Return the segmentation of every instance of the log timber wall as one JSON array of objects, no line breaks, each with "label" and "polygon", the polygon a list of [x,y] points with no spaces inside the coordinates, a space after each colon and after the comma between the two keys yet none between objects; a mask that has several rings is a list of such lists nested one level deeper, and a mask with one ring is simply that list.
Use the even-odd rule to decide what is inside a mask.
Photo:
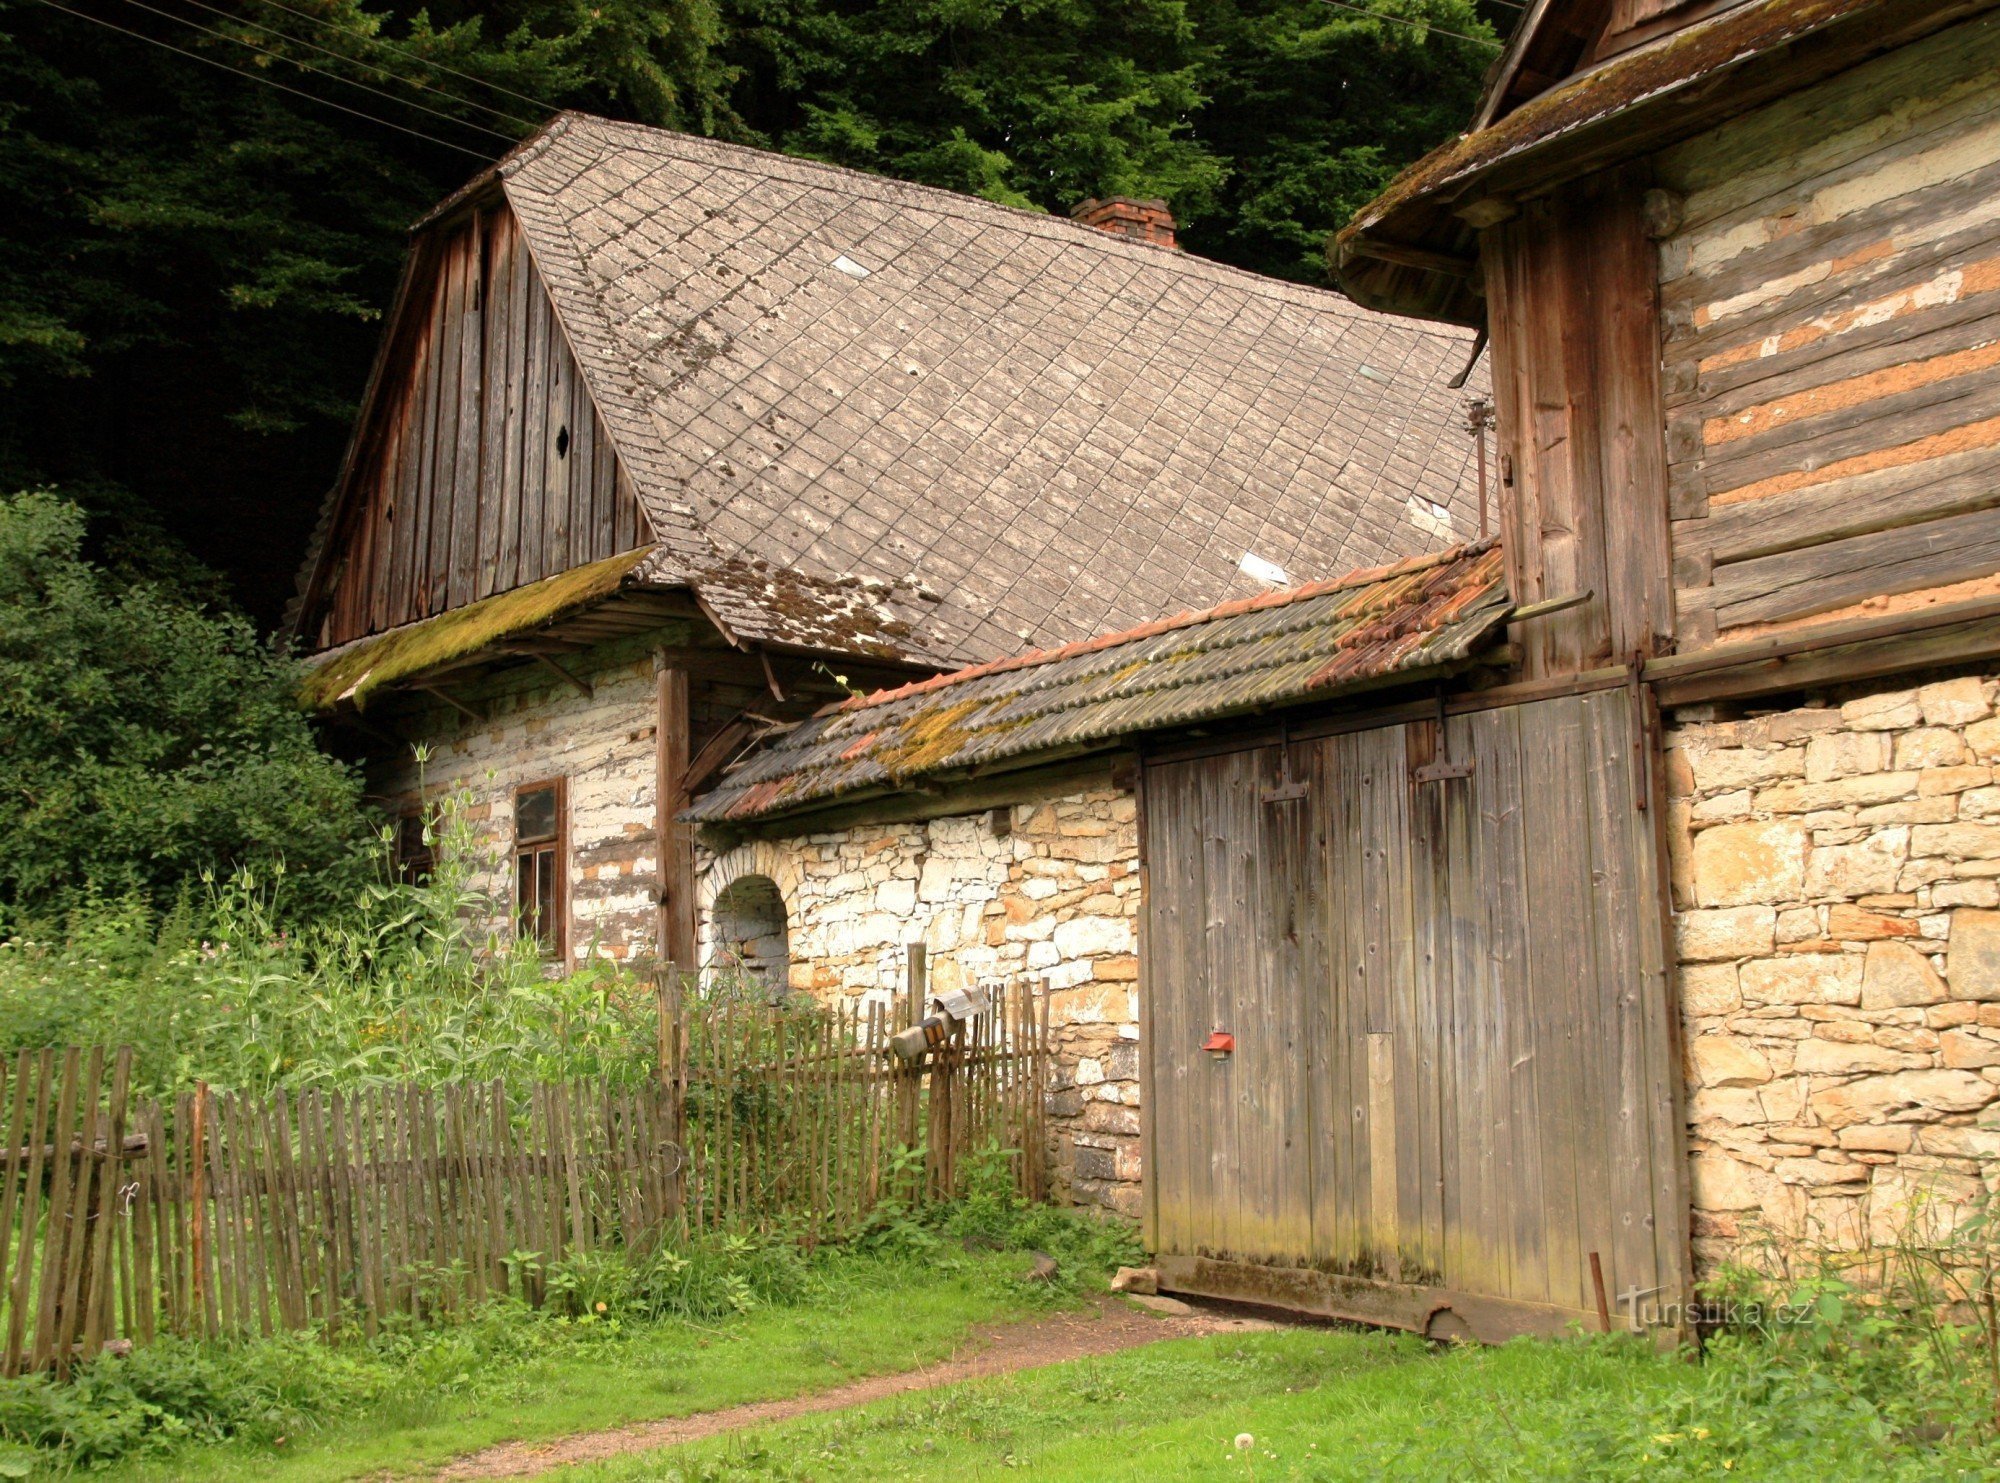
[{"label": "log timber wall", "polygon": [[1679,197],[1678,224],[1662,242],[1664,374],[1678,638],[1685,649],[1804,622],[2000,591],[2000,262],[2000,17],[1958,27],[1762,109],[1670,150],[1656,161],[1658,183]]}]

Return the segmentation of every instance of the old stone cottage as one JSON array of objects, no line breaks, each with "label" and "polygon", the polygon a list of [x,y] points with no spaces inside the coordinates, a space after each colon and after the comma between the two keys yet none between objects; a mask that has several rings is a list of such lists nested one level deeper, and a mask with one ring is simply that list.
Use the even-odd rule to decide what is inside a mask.
[{"label": "old stone cottage", "polygon": [[1135,801],[1095,763],[1050,794],[881,814],[797,850],[703,844],[676,815],[749,747],[845,695],[1450,543],[1479,530],[1477,455],[1452,378],[1467,367],[1473,336],[1362,310],[1337,294],[1257,277],[1179,253],[1159,202],[1092,201],[1070,222],[779,156],[568,114],[420,222],[367,402],[305,570],[293,628],[316,664],[309,697],[368,762],[376,793],[405,819],[410,868],[421,868],[423,797],[451,787],[469,789],[497,931],[533,934],[553,959],[735,960],[814,993],[884,993],[901,979],[910,940],[930,941],[940,975],[1033,972],[1055,988],[1069,1083],[1056,1095],[1062,1158],[1077,1196],[1136,1210]]},{"label": "old stone cottage", "polygon": [[[313,698],[367,741],[385,796],[418,807],[409,742],[479,796],[508,919],[552,951],[732,962],[823,997],[886,994],[921,940],[940,984],[1028,975],[1049,999],[1064,1055],[1052,1098],[1064,1191],[1139,1219],[1169,1286],[1480,1338],[1598,1322],[1593,1273],[1667,1330],[1705,1271],[1770,1235],[1860,1248],[1963,1210],[2000,1138],[2000,514],[1993,316],[2000,2],[1916,0],[1548,0],[1518,28],[1468,132],[1411,168],[1332,245],[1344,299],[1204,265],[1162,244],[1148,207],[1093,205],[1098,229],[652,132],[566,117],[418,228],[403,305],[303,591],[299,631],[320,654]],[[1494,405],[1490,539],[1455,376],[1482,334]]]}]

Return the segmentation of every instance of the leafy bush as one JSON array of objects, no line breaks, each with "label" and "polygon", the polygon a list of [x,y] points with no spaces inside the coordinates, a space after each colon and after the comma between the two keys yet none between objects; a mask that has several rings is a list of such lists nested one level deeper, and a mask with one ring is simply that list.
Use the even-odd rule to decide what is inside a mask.
[{"label": "leafy bush", "polygon": [[490,905],[470,887],[472,861],[461,800],[448,800],[439,818],[439,869],[422,885],[378,879],[358,887],[345,908],[301,925],[290,903],[300,884],[283,863],[206,880],[200,902],[182,901],[163,913],[139,897],[86,896],[52,929],[24,929],[0,943],[0,1050],[71,1044],[132,1045],[139,1089],[164,1093],[204,1079],[216,1088],[260,1093],[276,1086],[349,1086],[390,1081],[504,1080],[512,1087],[588,1074],[640,1080],[653,1070],[658,1017],[650,986],[607,961],[552,978],[532,945],[491,940],[470,925],[487,917]]},{"label": "leafy bush", "polygon": [[158,908],[169,907],[196,874],[284,861],[315,888],[290,898],[297,908],[346,897],[367,876],[372,847],[354,775],[319,749],[295,699],[295,667],[263,646],[247,619],[204,607],[148,580],[114,577],[84,559],[84,516],[76,505],[44,491],[0,497],[0,873],[0,908],[17,920],[127,893]]}]

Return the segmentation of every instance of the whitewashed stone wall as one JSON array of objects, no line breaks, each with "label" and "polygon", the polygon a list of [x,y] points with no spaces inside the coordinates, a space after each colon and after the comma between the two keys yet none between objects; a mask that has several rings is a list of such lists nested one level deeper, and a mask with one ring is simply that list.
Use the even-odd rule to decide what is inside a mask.
[{"label": "whitewashed stone wall", "polygon": [[560,776],[566,781],[569,816],[567,864],[568,946],[572,963],[594,956],[622,959],[651,955],[655,938],[655,698],[651,656],[621,658],[584,676],[594,687],[589,698],[545,672],[521,671],[475,697],[487,718],[478,724],[441,704],[422,727],[432,756],[421,770],[409,755],[371,779],[371,791],[395,801],[462,789],[469,798],[477,885],[495,905],[486,929],[503,938],[511,933],[514,790],[518,787]]},{"label": "whitewashed stone wall", "polygon": [[1691,1137],[1694,1238],[1698,1268],[1748,1251],[1756,1228],[1852,1250],[1888,1244],[1917,1201],[1932,1222],[1947,1220],[1971,1198],[2000,1142],[2000,731],[1993,678],[1971,676],[1726,722],[1684,712],[1668,736],[1672,851]]},{"label": "whitewashed stone wall", "polygon": [[925,943],[931,984],[939,992],[980,981],[1029,977],[1047,984],[1058,1074],[1050,1105],[1057,1196],[1137,1217],[1140,1197],[1137,924],[1140,902],[1135,800],[1109,787],[987,813],[908,823],[869,824],[791,839],[751,841],[701,864],[700,889],[705,954],[713,952],[712,903],[727,886],[747,874],[769,877],[786,899],[792,988],[827,1000],[888,999],[905,980],[908,942]]}]

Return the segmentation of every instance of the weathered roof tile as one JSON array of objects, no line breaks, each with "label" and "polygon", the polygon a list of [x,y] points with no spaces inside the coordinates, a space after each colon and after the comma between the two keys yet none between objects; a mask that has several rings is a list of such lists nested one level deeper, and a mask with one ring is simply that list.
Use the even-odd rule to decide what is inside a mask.
[{"label": "weathered roof tile", "polygon": [[683,816],[702,822],[742,821],[996,762],[1080,747],[1247,710],[1329,696],[1359,684],[1465,660],[1503,622],[1509,609],[1498,546],[1480,543],[1291,589],[1249,596],[1049,650],[1036,650],[850,700],[810,720],[739,768]]}]

